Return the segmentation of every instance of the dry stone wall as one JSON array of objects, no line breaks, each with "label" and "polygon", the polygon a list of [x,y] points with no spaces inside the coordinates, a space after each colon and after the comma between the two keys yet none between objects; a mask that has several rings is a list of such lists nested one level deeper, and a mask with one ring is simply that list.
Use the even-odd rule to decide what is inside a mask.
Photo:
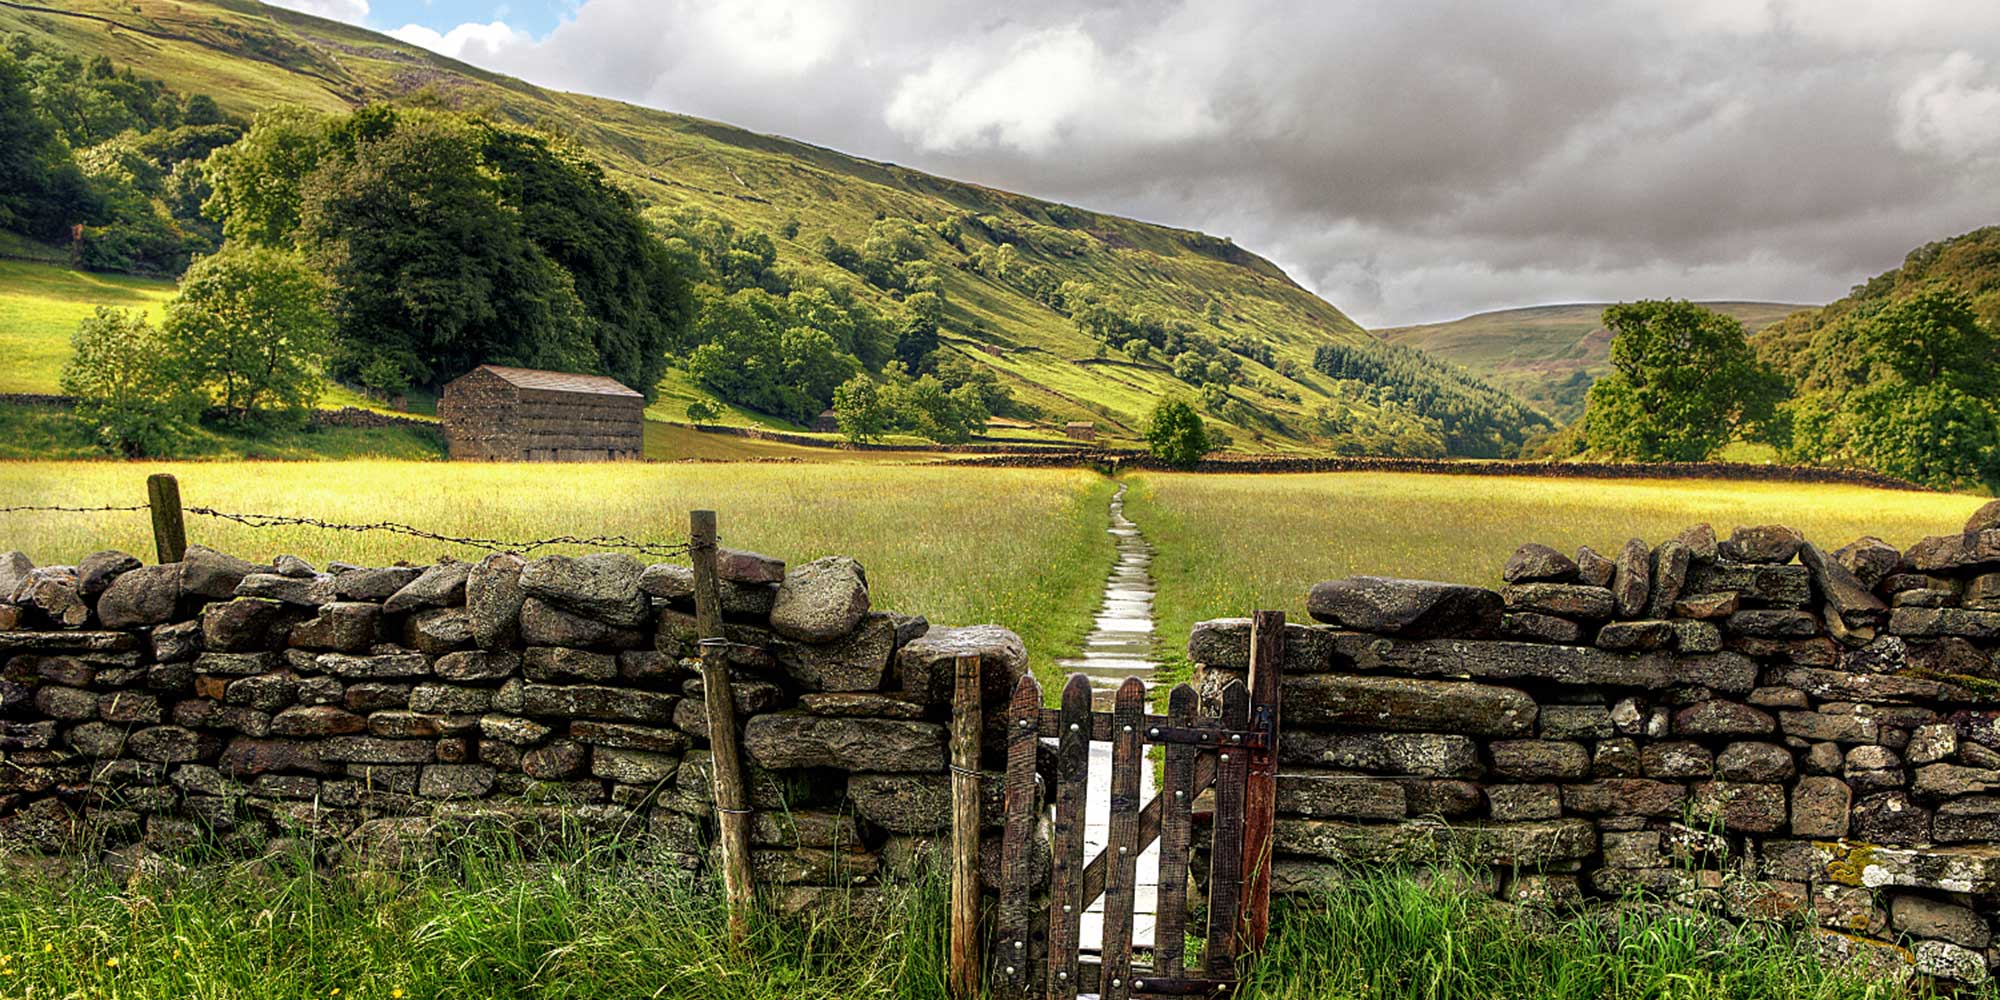
[{"label": "dry stone wall", "polygon": [[[2000,957],[1993,931],[2000,908],[2000,501],[1976,514],[1963,533],[1926,539],[1904,552],[1870,537],[1827,552],[1784,526],[1739,528],[1724,540],[1703,524],[1655,547],[1635,539],[1610,554],[1523,545],[1505,565],[1501,590],[1365,576],[1317,584],[1307,599],[1315,624],[1287,627],[1274,877],[1278,891],[1300,891],[1356,865],[1469,860],[1506,900],[1555,905],[1636,899],[1716,908],[1741,919],[1786,921],[1808,928],[1828,952],[1891,970],[1979,984]],[[1248,668],[1249,623],[1234,618],[1197,625],[1188,646],[1201,688],[1210,692]]]},{"label": "dry stone wall", "polygon": [[[292,556],[255,564],[195,545],[180,563],[149,566],[122,552],[99,552],[73,567],[35,567],[18,551],[0,555],[0,848],[52,851],[130,845],[164,848],[198,839],[253,844],[272,834],[336,838],[360,853],[417,849],[443,829],[490,821],[528,829],[561,821],[652,844],[696,866],[713,827],[708,737],[696,645],[692,569],[611,553],[378,567],[334,564],[321,571]],[[753,803],[753,869],[788,905],[813,903],[831,888],[848,900],[928,859],[949,830],[947,726],[954,657],[978,653],[997,709],[1027,664],[1021,641],[1001,627],[946,628],[872,607],[864,568],[841,556],[792,567],[756,553],[722,550],[719,564],[735,700]]]}]

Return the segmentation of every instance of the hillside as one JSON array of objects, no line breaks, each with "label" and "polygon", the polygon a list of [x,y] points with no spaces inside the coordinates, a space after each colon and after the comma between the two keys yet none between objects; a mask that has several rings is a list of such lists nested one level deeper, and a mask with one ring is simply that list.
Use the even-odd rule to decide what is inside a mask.
[{"label": "hillside", "polygon": [[[1903,264],[1853,287],[1848,296],[1819,308],[1799,311],[1764,329],[1752,339],[1760,355],[1798,382],[1806,379],[1839,338],[1835,329],[1843,319],[1905,298],[1922,289],[1940,287],[1964,294],[1976,321],[1988,331],[2000,330],[2000,226],[1987,227],[1920,246],[1908,253]],[[1815,345],[1822,334],[1832,335],[1832,340]]]},{"label": "hillside", "polygon": [[[1566,424],[1581,415],[1589,386],[1608,366],[1610,335],[1599,320],[1607,303],[1578,303],[1540,306],[1485,312],[1446,322],[1381,329],[1375,335],[1390,343],[1413,347],[1463,366]],[[1806,306],[1775,303],[1721,301],[1701,304],[1737,318],[1753,333]]]},{"label": "hillside", "polygon": [[[284,103],[337,113],[378,99],[454,108],[567,136],[651,210],[690,210],[771,236],[778,268],[827,271],[829,245],[862,246],[883,219],[915,222],[946,301],[938,332],[944,352],[993,371],[1024,412],[1043,425],[1090,419],[1114,439],[1133,440],[1153,402],[1167,393],[1199,394],[1201,377],[1145,353],[1106,348],[1134,326],[1215,345],[1229,365],[1226,395],[1210,390],[1204,412],[1239,450],[1502,454],[1540,424],[1540,417],[1490,386],[1414,352],[1387,351],[1337,309],[1298,286],[1270,262],[1224,239],[1025,197],[705,120],[542,88],[466,65],[360,28],[242,0],[76,0],[54,7],[0,0],[0,34],[14,33],[89,58],[101,55],[183,92],[211,95],[224,112],[246,118]],[[677,421],[703,393],[683,371],[669,370],[651,415]],[[1103,299],[1114,322],[1091,319],[1058,291],[1074,284]],[[902,294],[856,279],[852,294],[893,311]],[[1347,360],[1338,367],[1313,368],[1330,347]],[[763,419],[739,409],[724,419],[747,422]]]}]

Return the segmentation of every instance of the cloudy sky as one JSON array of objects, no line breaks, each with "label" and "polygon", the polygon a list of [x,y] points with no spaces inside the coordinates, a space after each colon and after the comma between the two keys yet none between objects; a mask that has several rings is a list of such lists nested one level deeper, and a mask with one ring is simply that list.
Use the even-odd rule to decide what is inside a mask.
[{"label": "cloudy sky", "polygon": [[374,27],[464,60],[543,84],[699,115],[1030,194],[1233,237],[1370,327],[1429,321],[1505,306],[1654,296],[1827,301],[1931,239],[2000,221],[2000,2],[1980,0],[1617,0],[1602,2],[1135,0],[510,0],[282,0],[288,5]]}]

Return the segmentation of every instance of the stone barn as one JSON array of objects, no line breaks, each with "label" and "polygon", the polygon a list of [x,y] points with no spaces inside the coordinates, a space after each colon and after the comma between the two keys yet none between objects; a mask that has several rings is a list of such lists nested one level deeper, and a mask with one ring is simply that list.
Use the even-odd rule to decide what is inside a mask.
[{"label": "stone barn", "polygon": [[482,365],[445,385],[438,407],[452,460],[524,461],[588,461],[635,460],[643,457],[643,395],[609,377],[486,365]]},{"label": "stone barn", "polygon": [[1072,421],[1065,424],[1064,430],[1067,437],[1073,440],[1084,441],[1095,441],[1097,436],[1096,428],[1093,422],[1085,421]]}]

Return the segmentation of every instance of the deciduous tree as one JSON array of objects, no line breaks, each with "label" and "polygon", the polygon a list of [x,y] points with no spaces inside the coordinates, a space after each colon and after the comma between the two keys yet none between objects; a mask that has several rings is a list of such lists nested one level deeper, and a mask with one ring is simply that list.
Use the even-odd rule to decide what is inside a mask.
[{"label": "deciduous tree", "polygon": [[1602,319],[1613,335],[1611,350],[1612,371],[1593,385],[1586,405],[1584,438],[1587,449],[1607,456],[1646,461],[1705,461],[1741,433],[1766,421],[1783,390],[1782,380],[1754,358],[1739,320],[1686,301],[1643,301],[1610,306]]},{"label": "deciduous tree", "polygon": [[273,413],[304,416],[325,389],[325,368],[333,348],[333,321],[327,307],[330,284],[294,254],[269,247],[234,246],[196,261],[183,278],[177,296],[166,305],[165,340],[192,385],[204,388],[233,419]]}]

